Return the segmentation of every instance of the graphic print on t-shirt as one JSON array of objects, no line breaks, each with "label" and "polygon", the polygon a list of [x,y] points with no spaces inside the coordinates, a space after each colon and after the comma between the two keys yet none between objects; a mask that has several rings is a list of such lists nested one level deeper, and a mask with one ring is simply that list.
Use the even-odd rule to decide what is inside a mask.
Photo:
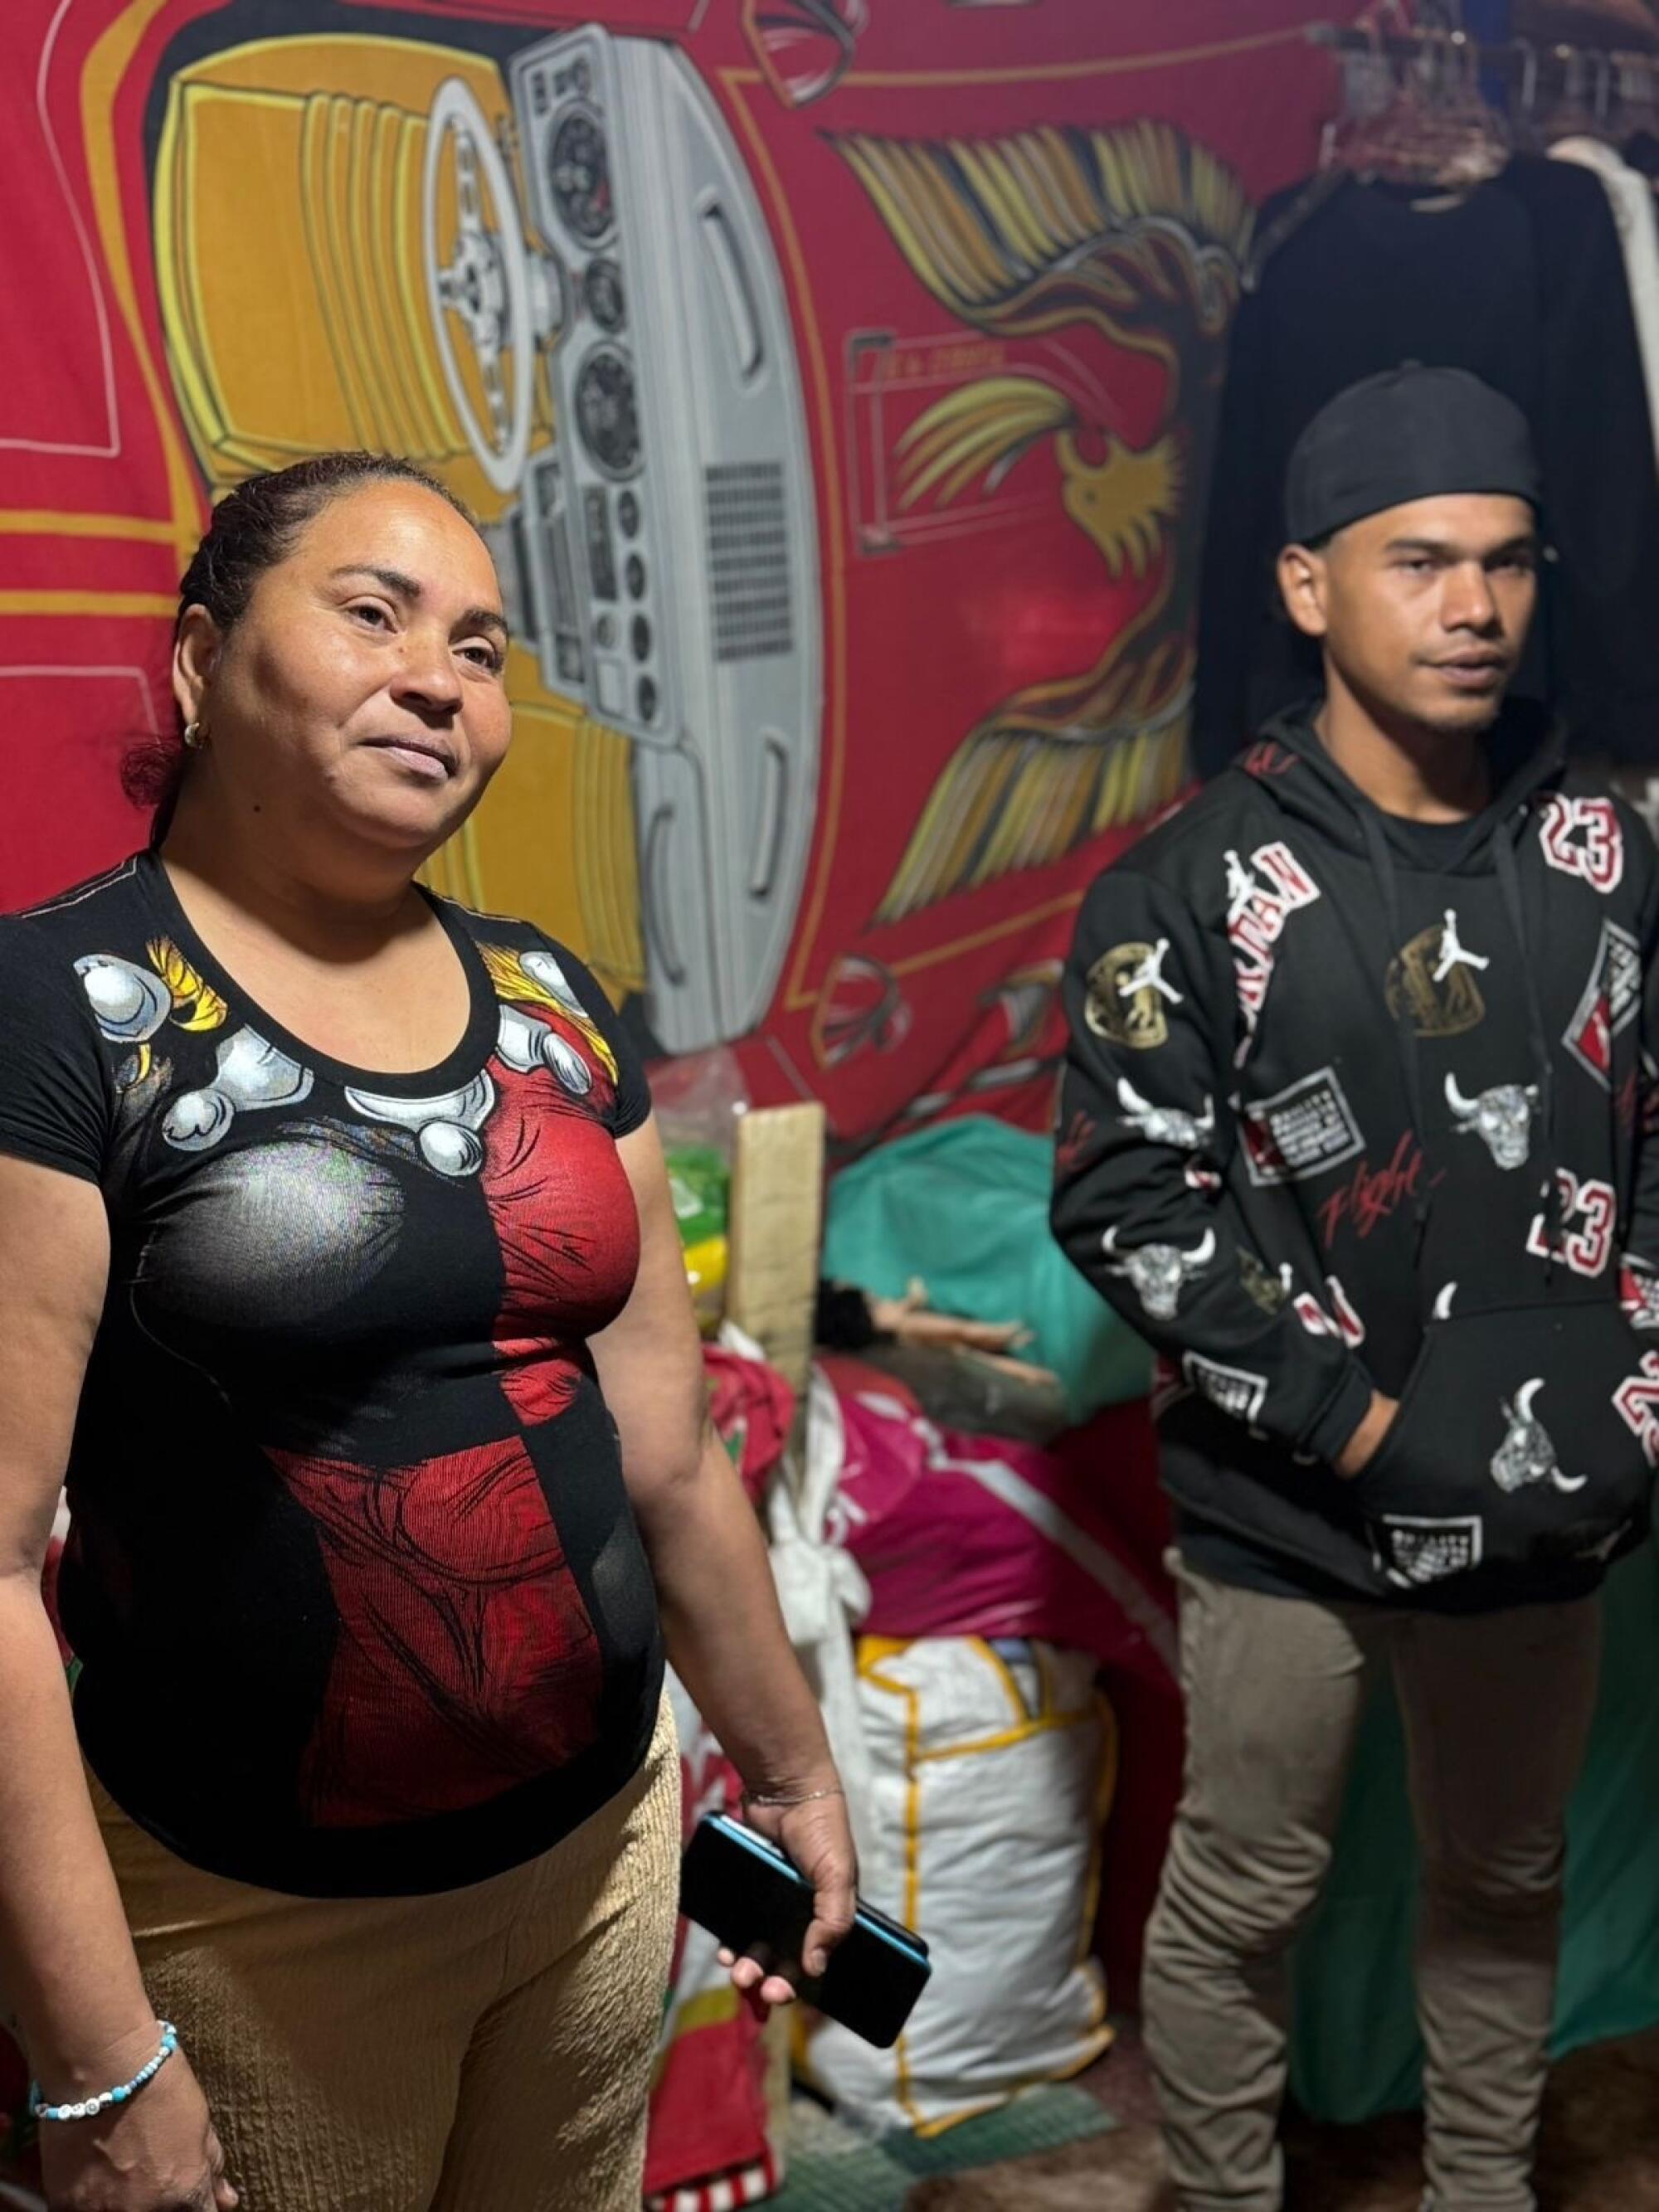
[{"label": "graphic print on t-shirt", "polygon": [[[319,1826],[397,1821],[471,1805],[561,1766],[592,1741],[604,1663],[523,1443],[513,1438],[404,1468],[376,1469],[276,1451],[270,1456],[321,1533],[340,1629],[324,1704],[301,1770],[301,1790],[307,1818]],[[412,1730],[399,1721],[412,1696],[430,1706],[428,1724]]]},{"label": "graphic print on t-shirt", "polygon": [[[315,1736],[301,1778],[307,1815],[319,1826],[405,1819],[475,1803],[564,1764],[592,1743],[599,1720],[603,1658],[531,1462],[516,1437],[405,1468],[381,1469],[275,1451],[270,1455],[321,1531],[341,1632]],[[517,954],[482,946],[496,990],[514,992],[526,1011],[503,1006],[501,1036],[488,1068],[459,1098],[397,1101],[346,1091],[354,1108],[413,1133],[425,1164],[443,1174],[477,1174],[500,1250],[505,1287],[495,1337],[501,1389],[525,1427],[556,1420],[569,1407],[583,1374],[569,1343],[532,1325],[551,1312],[568,1314],[578,1342],[594,1293],[587,1257],[613,1228],[579,1188],[554,1214],[538,1205],[555,1174],[548,1157],[567,1116],[586,1123],[614,1083],[614,1065],[593,1028],[527,977]],[[415,1694],[430,1705],[430,1724],[399,1741],[387,1712]],[[558,1032],[554,1014],[577,1030],[580,1043]]]},{"label": "graphic print on t-shirt", "polygon": [[[372,1076],[309,1051],[246,998],[173,914],[160,862],[143,857],[106,885],[20,923],[37,965],[50,939],[93,1065],[70,1073],[108,1129],[95,1167],[109,1202],[116,1258],[70,1477],[79,1534],[65,1589],[86,1652],[81,1704],[89,1755],[139,1735],[119,1655],[167,1613],[216,1652],[195,1683],[205,1710],[245,1713],[244,1794],[180,1808],[177,1782],[123,1773],[118,1796],[186,1856],[245,1880],[326,1893],[438,1887],[482,1877],[548,1846],[622,1785],[648,1736],[662,1660],[650,1580],[587,1345],[625,1305],[638,1261],[638,1218],[616,1142],[649,1113],[641,1071],[591,977],[527,926],[438,910],[469,974],[473,1010],[465,1039],[428,1079]],[[136,1387],[165,1417],[168,1450],[144,1462],[119,1404]],[[179,1553],[201,1546],[199,1619],[176,1605]],[[0,1146],[15,1114],[0,1082]]]}]

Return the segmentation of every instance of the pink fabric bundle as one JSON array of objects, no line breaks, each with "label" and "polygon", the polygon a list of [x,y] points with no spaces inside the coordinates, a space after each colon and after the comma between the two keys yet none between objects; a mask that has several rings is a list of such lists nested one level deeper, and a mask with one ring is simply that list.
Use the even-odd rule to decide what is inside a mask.
[{"label": "pink fabric bundle", "polygon": [[966,1437],[934,1427],[901,1384],[855,1360],[833,1358],[821,1363],[836,1393],[844,1432],[843,1466],[829,1528],[869,1579],[872,1601],[861,1632],[902,1639],[927,1637],[1036,1638],[1092,1653],[1118,1723],[1121,1761],[1115,1801],[1105,1837],[1097,1951],[1124,2002],[1138,1985],[1142,1942],[1180,1784],[1184,1737],[1177,1676],[1174,1591],[1161,1563],[1170,1524],[1158,1483],[1154,1432],[1144,1401],[1109,1408],[1049,1450],[1000,1439]]}]

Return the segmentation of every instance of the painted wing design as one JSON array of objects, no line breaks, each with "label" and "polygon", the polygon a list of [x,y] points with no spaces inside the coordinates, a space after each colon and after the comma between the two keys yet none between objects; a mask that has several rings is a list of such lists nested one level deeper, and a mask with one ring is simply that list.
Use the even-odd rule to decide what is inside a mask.
[{"label": "painted wing design", "polygon": [[1083,319],[1125,343],[1124,321],[1142,318],[1152,300],[1172,302],[1184,291],[1200,319],[1225,329],[1254,216],[1240,179],[1218,157],[1164,123],[1147,121],[1096,130],[1048,125],[994,140],[901,141],[857,134],[830,137],[874,203],[913,272],[942,305],[965,322],[1010,335],[1036,336]]},{"label": "painted wing design", "polygon": [[1192,661],[1193,532],[1180,529],[1188,483],[1202,476],[1217,356],[1237,300],[1255,217],[1240,179],[1213,154],[1168,125],[1149,120],[1115,128],[1043,127],[989,141],[909,142],[852,134],[834,138],[918,279],[950,313],[988,333],[1039,337],[1082,322],[1117,347],[1156,358],[1166,370],[1162,423],[1139,449],[1081,418],[1074,398],[1039,374],[1006,374],[981,379],[937,402],[904,431],[896,449],[900,507],[950,506],[978,489],[992,491],[1035,447],[1053,438],[1065,511],[1097,547],[1110,579],[1154,580],[1149,602],[1109,641],[1093,668],[1023,688],[972,730],[941,774],[875,919],[886,924],[1016,872],[1050,865],[1103,830],[1142,820],[1176,795],[1184,776]]}]

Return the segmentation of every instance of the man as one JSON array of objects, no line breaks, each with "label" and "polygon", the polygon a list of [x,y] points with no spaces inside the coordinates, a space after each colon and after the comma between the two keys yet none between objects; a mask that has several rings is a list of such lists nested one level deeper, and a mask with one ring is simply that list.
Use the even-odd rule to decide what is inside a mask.
[{"label": "man", "polygon": [[1144,2008],[1182,2212],[1276,2212],[1283,2196],[1275,2124],[1285,2074],[1287,1949],[1319,1896],[1369,1680],[1391,1667],[1404,1714],[1424,1887],[1416,1973],[1425,2045],[1429,2203],[1444,2212],[1525,2212],[1554,1984],[1565,1804],[1579,1768],[1596,1688],[1599,1585],[1609,1561],[1642,1536],[1659,1424],[1659,1145],[1640,1142],[1655,1108],[1653,955],[1659,868],[1640,823],[1503,702],[1536,605],[1538,472],[1520,412],[1464,372],[1407,368],[1341,394],[1308,428],[1291,462],[1280,582],[1290,619],[1323,650],[1324,692],[1096,881],[1083,910],[1066,988],[1073,1039],[1061,1108],[1054,1230],[1073,1261],[1160,1352],[1157,1407],[1165,1481],[1176,1508],[1188,1771],[1147,1946]]}]

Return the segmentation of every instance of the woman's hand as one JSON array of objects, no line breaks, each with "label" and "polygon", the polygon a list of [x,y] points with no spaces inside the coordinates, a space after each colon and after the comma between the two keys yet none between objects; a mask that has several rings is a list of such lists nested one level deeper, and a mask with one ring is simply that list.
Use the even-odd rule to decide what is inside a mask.
[{"label": "woman's hand", "polygon": [[[804,1945],[803,1965],[806,1976],[817,1979],[827,1966],[830,1955],[851,1929],[856,1904],[856,1861],[845,1797],[838,1792],[790,1807],[745,1805],[744,1816],[750,1826],[783,1850],[815,1890],[815,1913]],[[773,2007],[789,2003],[797,1993],[790,1980],[749,1956],[739,1958],[724,1948],[719,1954],[735,1986],[762,2020]]]},{"label": "woman's hand", "polygon": [[[201,2087],[179,2051],[129,2104],[108,2109],[96,2119],[40,2124],[42,2179],[50,2212],[232,2212],[240,2197],[225,2176],[225,2161]],[[150,2054],[145,2051],[135,2060],[134,2071]]]}]

